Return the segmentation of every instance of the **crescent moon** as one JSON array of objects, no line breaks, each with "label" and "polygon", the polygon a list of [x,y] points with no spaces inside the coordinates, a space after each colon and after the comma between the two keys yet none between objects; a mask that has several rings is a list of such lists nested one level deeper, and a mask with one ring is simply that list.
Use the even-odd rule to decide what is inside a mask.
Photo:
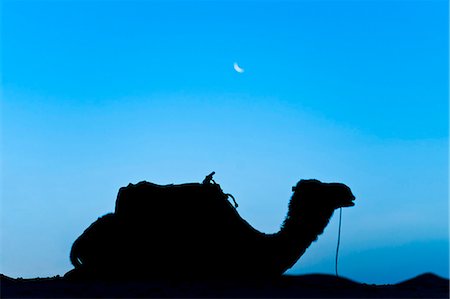
[{"label": "crescent moon", "polygon": [[236,61],[233,65],[234,68],[236,72],[241,73],[245,72],[244,71],[244,69],[240,67],[239,66]]}]

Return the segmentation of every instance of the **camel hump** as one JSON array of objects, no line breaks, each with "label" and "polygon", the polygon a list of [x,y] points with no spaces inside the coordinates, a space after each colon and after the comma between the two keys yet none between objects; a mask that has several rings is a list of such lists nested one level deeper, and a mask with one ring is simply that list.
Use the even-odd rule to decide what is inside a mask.
[{"label": "camel hump", "polygon": [[183,184],[158,185],[150,182],[143,181],[136,184],[129,184],[128,186],[120,188],[116,200],[115,213],[120,217],[132,218],[149,216],[149,212],[173,211],[174,209],[187,211],[198,210],[205,210],[205,208],[226,204],[230,205],[227,199],[227,195],[224,194],[218,184],[193,183]]}]

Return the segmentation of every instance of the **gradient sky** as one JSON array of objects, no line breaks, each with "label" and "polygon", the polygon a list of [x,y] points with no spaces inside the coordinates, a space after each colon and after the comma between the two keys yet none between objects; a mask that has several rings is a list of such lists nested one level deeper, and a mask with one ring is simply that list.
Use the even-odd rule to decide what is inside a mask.
[{"label": "gradient sky", "polygon": [[[429,271],[449,278],[448,179],[448,1],[197,1],[19,1],[3,0],[1,10],[2,139],[1,144],[1,273],[14,277],[59,276],[70,270],[69,253],[72,242],[98,217],[113,210],[118,189],[122,186],[144,180],[162,184],[201,182],[206,174],[216,170],[215,180],[238,200],[240,215],[264,233],[277,231],[286,214],[292,186],[302,177],[347,183],[357,197],[356,207],[344,209],[339,269],[341,275],[365,283],[394,283]],[[288,273],[333,273],[338,218],[335,214],[326,231]],[[233,70],[234,61],[246,70],[241,75]]]}]

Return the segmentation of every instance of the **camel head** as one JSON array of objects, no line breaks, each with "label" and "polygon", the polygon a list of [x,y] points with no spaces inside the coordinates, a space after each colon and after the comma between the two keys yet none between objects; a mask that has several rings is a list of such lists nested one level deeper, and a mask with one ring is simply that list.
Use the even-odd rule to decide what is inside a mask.
[{"label": "camel head", "polygon": [[355,197],[352,193],[349,187],[341,183],[323,183],[317,180],[302,180],[293,188],[294,194],[291,203],[305,208],[307,207],[309,211],[314,210],[318,211],[323,210],[332,210],[343,207],[350,207],[355,205],[354,203]]}]

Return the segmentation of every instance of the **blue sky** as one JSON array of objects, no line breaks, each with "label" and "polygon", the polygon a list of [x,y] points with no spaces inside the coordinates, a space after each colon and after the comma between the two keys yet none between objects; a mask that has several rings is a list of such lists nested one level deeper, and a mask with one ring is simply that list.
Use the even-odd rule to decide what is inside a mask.
[{"label": "blue sky", "polygon": [[[366,283],[394,283],[427,271],[449,277],[448,179],[448,1],[177,1],[20,1],[4,0],[1,9],[1,61],[2,89],[1,112],[1,273],[15,277],[32,277],[62,274],[71,269],[69,254],[71,243],[98,217],[113,210],[118,187],[144,180],[162,184],[199,182],[213,169],[222,188],[237,198],[240,215],[263,232],[276,232],[285,217],[292,186],[303,177],[349,184],[357,198],[357,206],[344,210],[339,270],[341,275]],[[326,231],[288,273],[333,273],[338,219],[335,214]],[[234,61],[246,70],[241,74],[233,70]]]}]

